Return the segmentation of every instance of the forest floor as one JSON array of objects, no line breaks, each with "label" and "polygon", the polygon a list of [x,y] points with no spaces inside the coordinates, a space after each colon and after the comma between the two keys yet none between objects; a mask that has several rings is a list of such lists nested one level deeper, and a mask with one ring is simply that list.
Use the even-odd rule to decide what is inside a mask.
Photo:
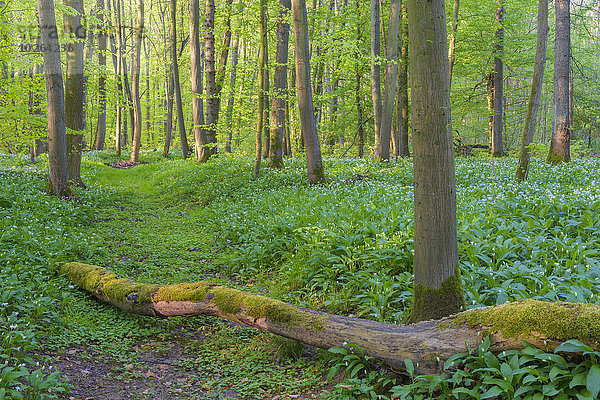
[{"label": "forest floor", "polygon": [[[320,398],[334,385],[326,380],[327,368],[314,349],[233,323],[210,317],[175,318],[164,320],[129,315],[97,302],[85,293],[77,293],[77,299],[67,309],[65,320],[68,325],[85,325],[77,339],[70,336],[48,346],[45,354],[71,388],[65,399],[75,400],[184,399],[260,399],[271,400]],[[188,204],[181,206],[166,204],[155,196],[151,188],[133,184],[144,180],[143,171],[135,174],[118,164],[102,178],[115,192],[112,200],[98,208],[86,232],[105,245],[106,255],[96,262],[132,279],[158,283],[168,283],[208,279],[251,290],[267,291],[266,286],[259,281],[245,281],[249,286],[240,286],[239,277],[227,274],[216,264],[221,257],[214,245],[215,231],[207,227],[202,204]]]}]

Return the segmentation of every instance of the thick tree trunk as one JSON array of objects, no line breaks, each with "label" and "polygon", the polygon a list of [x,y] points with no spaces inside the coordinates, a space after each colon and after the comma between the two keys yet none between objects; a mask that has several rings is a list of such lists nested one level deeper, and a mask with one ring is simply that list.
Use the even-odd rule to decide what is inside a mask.
[{"label": "thick tree trunk", "polygon": [[314,184],[325,181],[325,175],[317,132],[315,123],[312,93],[312,89],[310,81],[310,67],[308,29],[306,6],[305,0],[292,0],[292,6],[294,23],[295,55],[298,103],[299,107],[302,133],[307,161],[307,173],[309,182]]},{"label": "thick tree trunk", "polygon": [[409,105],[408,86],[409,64],[409,43],[408,20],[407,6],[406,5],[407,0],[403,0],[402,9],[401,14],[402,12],[401,38],[402,42],[401,55],[401,61],[399,77],[399,91],[398,95],[400,99],[401,104],[402,126],[400,136],[401,134],[401,148],[402,146],[401,156],[405,158],[410,157],[409,142]]},{"label": "thick tree trunk", "polygon": [[571,127],[569,123],[571,119],[570,114],[570,56],[571,49],[570,28],[570,4],[569,0],[555,0],[555,10],[556,26],[554,56],[554,70],[553,127],[550,148],[547,160],[549,163],[556,164],[570,161],[570,145]]},{"label": "thick tree trunk", "polygon": [[[591,304],[557,303],[528,300],[487,308],[471,310],[439,320],[432,320],[409,325],[395,325],[325,313],[296,306],[273,299],[225,287],[213,282],[182,283],[171,285],[143,284],[119,278],[113,273],[101,267],[73,262],[61,266],[60,271],[67,279],[101,300],[127,312],[150,316],[167,317],[187,315],[203,315],[216,316],[321,348],[343,346],[347,343],[359,346],[368,354],[395,369],[404,370],[404,360],[409,359],[418,364],[419,373],[440,374],[445,359],[454,354],[464,352],[480,343],[487,334],[491,336],[491,350],[497,353],[506,350],[523,348],[521,339],[547,351],[553,351],[561,342],[575,338],[599,350],[600,336],[600,306]],[[444,63],[447,72],[446,59]]]},{"label": "thick tree trunk", "polygon": [[277,23],[277,38],[276,63],[274,78],[274,95],[272,100],[271,115],[271,133],[270,138],[269,161],[270,167],[283,168],[283,143],[285,128],[285,99],[287,80],[288,47],[289,35],[289,24],[285,22],[287,16],[291,11],[291,0],[280,0],[280,12],[279,19]]},{"label": "thick tree trunk", "polygon": [[409,0],[408,8],[410,43],[412,118],[414,157],[414,272],[415,290],[413,306],[408,321],[413,322],[440,318],[463,310],[465,306],[458,262],[456,209],[456,192],[454,158],[451,133],[448,127],[451,121],[446,27],[444,0]]},{"label": "thick tree trunk", "polygon": [[65,110],[65,117],[66,127],[68,131],[66,137],[68,178],[71,183],[81,187],[85,187],[81,178],[81,162],[83,138],[86,126],[85,102],[84,51],[84,43],[79,36],[85,37],[85,31],[81,33],[81,16],[83,12],[83,5],[82,0],[66,0],[65,4],[78,11],[76,15],[64,14],[64,22],[65,30],[71,41],[66,54]]},{"label": "thick tree trunk", "polygon": [[530,96],[523,134],[519,162],[516,173],[516,180],[523,181],[527,179],[531,154],[530,146],[533,140],[536,126],[538,112],[540,104],[545,65],[546,61],[547,43],[549,29],[548,24],[548,0],[538,0],[538,7],[537,32],[536,56],[533,76]]},{"label": "thick tree trunk", "polygon": [[42,53],[44,65],[47,95],[47,106],[49,145],[49,191],[58,196],[66,196],[70,194],[68,179],[66,140],[65,108],[62,69],[60,59],[60,46],[58,39],[54,33],[56,25],[53,0],[37,0],[37,6],[40,30],[41,44],[47,50]]},{"label": "thick tree trunk", "polygon": [[204,116],[204,106],[202,97],[203,91],[203,84],[202,57],[200,43],[200,15],[199,0],[191,0],[190,5],[190,49],[191,63],[190,67],[191,71],[192,107],[193,128],[192,130],[194,135],[196,156],[199,162],[204,161],[201,157],[205,156],[203,149],[208,143],[205,131],[203,128],[205,123]]},{"label": "thick tree trunk", "polygon": [[132,71],[132,97],[134,116],[132,131],[133,131],[132,149],[130,161],[135,162],[139,162],[139,155],[141,144],[142,118],[142,111],[140,99],[139,84],[140,86],[141,52],[144,25],[143,0],[136,0],[137,10],[137,23],[136,36],[134,48]]},{"label": "thick tree trunk", "polygon": [[375,158],[378,161],[388,161],[389,159],[392,125],[398,70],[398,50],[399,28],[399,18],[401,10],[400,0],[391,0],[390,4],[389,27],[388,25],[387,58],[388,58],[385,69],[385,85],[384,98],[382,106],[381,118],[380,135],[378,143],[376,143]]},{"label": "thick tree trunk", "polygon": [[381,95],[381,77],[379,61],[380,63],[380,28],[379,23],[380,17],[379,0],[371,0],[371,85],[371,89],[373,106],[374,122],[374,132],[376,146],[380,141],[382,104]]},{"label": "thick tree trunk", "polygon": [[503,42],[504,38],[503,18],[504,14],[503,0],[500,0],[500,5],[496,12],[496,20],[499,25],[495,35],[496,42],[495,47],[494,69],[493,76],[493,111],[492,136],[492,149],[491,147],[492,156],[497,157],[504,155],[503,144],[503,60],[502,60],[504,48]]},{"label": "thick tree trunk", "polygon": [[449,48],[449,54],[448,58],[449,66],[449,79],[451,84],[452,79],[453,69],[455,62],[456,35],[458,30],[458,24],[459,12],[460,0],[454,0],[453,6],[452,23],[450,39]]},{"label": "thick tree trunk", "polygon": [[181,92],[181,88],[179,78],[179,70],[178,63],[177,44],[176,21],[176,0],[170,0],[171,22],[171,57],[173,72],[173,77],[174,89],[177,112],[178,129],[183,158],[186,159],[188,155],[188,143],[186,134]]},{"label": "thick tree trunk", "polygon": [[[94,144],[94,150],[103,150],[106,136],[106,76],[104,72],[101,72],[98,78],[99,110],[97,123],[96,140]],[[97,0],[98,18],[99,22],[98,49],[98,63],[102,70],[106,67],[107,33],[104,27],[104,0]]]}]

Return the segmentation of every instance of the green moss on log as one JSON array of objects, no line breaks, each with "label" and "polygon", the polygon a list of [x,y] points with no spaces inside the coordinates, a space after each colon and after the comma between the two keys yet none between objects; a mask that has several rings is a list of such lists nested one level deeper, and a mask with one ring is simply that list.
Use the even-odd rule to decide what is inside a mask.
[{"label": "green moss on log", "polygon": [[437,320],[466,309],[462,284],[462,279],[460,273],[460,268],[456,267],[454,274],[444,280],[440,288],[435,289],[419,284],[415,285],[413,304],[410,314],[405,323],[410,324],[426,320]]},{"label": "green moss on log", "polygon": [[600,343],[600,326],[598,322],[600,318],[600,309],[597,305],[589,304],[558,302],[547,302],[531,300],[520,301],[478,310],[474,310],[458,315],[455,320],[457,324],[467,323],[470,327],[481,326],[492,332],[500,332],[504,338],[526,338],[533,334],[550,339],[565,340],[576,338],[583,340],[597,348]]}]

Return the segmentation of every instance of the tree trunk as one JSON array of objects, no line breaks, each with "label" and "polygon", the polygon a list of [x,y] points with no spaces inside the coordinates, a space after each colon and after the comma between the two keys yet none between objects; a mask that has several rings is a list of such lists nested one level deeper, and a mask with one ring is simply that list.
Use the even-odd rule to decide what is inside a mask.
[{"label": "tree trunk", "polygon": [[60,59],[60,45],[57,37],[54,33],[56,25],[53,0],[37,0],[37,8],[40,28],[41,44],[47,51],[41,52],[43,56],[47,94],[47,106],[49,145],[49,191],[55,195],[62,197],[70,194],[67,163],[65,108],[62,69]]},{"label": "tree trunk", "polygon": [[172,133],[173,111],[174,83],[172,66],[171,66],[165,78],[165,92],[166,96],[165,103],[166,113],[166,117],[164,125],[165,135],[165,141],[162,154],[163,157],[167,157],[169,155],[170,149],[172,142]]},{"label": "tree trunk", "polygon": [[325,180],[325,174],[321,156],[320,146],[315,123],[311,83],[310,82],[310,66],[307,16],[305,0],[292,0],[292,6],[294,22],[295,58],[298,102],[300,114],[302,134],[307,160],[307,173],[309,182],[314,184],[324,182]]},{"label": "tree trunk", "polygon": [[66,127],[68,131],[66,137],[68,177],[69,181],[78,186],[85,187],[81,178],[81,162],[83,138],[86,129],[85,100],[84,53],[84,43],[80,38],[85,36],[85,31],[81,32],[81,16],[83,12],[83,0],[65,0],[65,5],[71,7],[77,11],[77,15],[64,14],[64,21],[65,31],[72,41],[66,53],[65,111],[65,117]]},{"label": "tree trunk", "polygon": [[205,37],[205,52],[204,56],[205,60],[206,76],[206,91],[205,124],[202,128],[206,141],[200,149],[198,156],[198,162],[206,162],[212,155],[216,154],[217,150],[216,126],[218,121],[219,107],[219,103],[216,82],[215,55],[215,40],[214,35],[215,5],[214,0],[206,0]]},{"label": "tree trunk", "polygon": [[122,111],[123,107],[123,87],[122,83],[123,67],[122,61],[123,55],[123,36],[121,24],[121,12],[120,10],[121,4],[120,0],[114,0],[114,6],[116,22],[117,42],[116,50],[117,54],[116,58],[117,64],[116,72],[117,90],[119,97],[116,106],[117,107],[115,121],[115,141],[116,155],[121,156],[122,140],[123,134],[122,129],[123,115]]},{"label": "tree trunk", "polygon": [[266,56],[267,41],[266,20],[266,0],[260,0],[260,39],[261,37],[260,48],[259,66],[258,77],[259,82],[258,99],[257,122],[255,142],[255,162],[253,170],[253,174],[255,177],[259,175],[261,162],[263,124],[265,123],[264,118],[265,92],[264,88],[265,84]]},{"label": "tree trunk", "polygon": [[186,133],[182,102],[181,89],[179,78],[178,58],[177,49],[176,18],[176,0],[170,0],[171,11],[171,57],[173,72],[173,78],[175,98],[177,110],[177,114],[178,128],[183,158],[186,159],[188,155],[188,143]]},{"label": "tree trunk", "polygon": [[516,173],[516,180],[523,181],[527,179],[531,154],[530,146],[533,140],[536,127],[537,117],[540,104],[545,65],[546,61],[547,43],[549,29],[548,24],[548,0],[538,0],[538,7],[537,32],[536,57],[530,96],[523,134],[519,162]]},{"label": "tree trunk", "polygon": [[[380,141],[382,102],[381,95],[380,58],[380,28],[379,23],[380,17],[379,0],[371,0],[371,89],[373,105],[374,123],[374,133],[376,146]],[[375,157],[377,160],[378,156],[376,153]]]},{"label": "tree trunk", "polygon": [[230,91],[227,108],[226,117],[227,133],[226,146],[225,151],[231,154],[232,148],[231,149],[233,131],[232,122],[232,117],[235,99],[235,93],[237,73],[237,67],[239,55],[238,56],[239,40],[239,32],[236,32],[234,45],[232,53],[232,58],[231,62],[232,66],[230,81]]},{"label": "tree trunk", "polygon": [[390,5],[389,25],[388,27],[387,56],[388,60],[386,64],[385,77],[385,86],[384,99],[382,107],[380,134],[379,140],[376,144],[375,155],[375,159],[379,161],[388,161],[389,159],[392,125],[398,70],[398,50],[399,28],[399,19],[401,7],[400,0],[391,0]]},{"label": "tree trunk", "polygon": [[451,134],[448,128],[451,120],[450,107],[447,43],[444,0],[409,0],[408,7],[410,46],[413,143],[414,153],[414,279],[415,285],[413,306],[408,321],[412,323],[430,319],[437,319],[464,310],[465,304],[458,262],[456,207],[456,192],[454,158]]},{"label": "tree trunk", "polygon": [[570,53],[571,49],[570,30],[570,4],[569,0],[555,0],[556,31],[555,35],[554,64],[553,128],[552,133],[549,154],[547,159],[548,163],[557,164],[570,161],[570,146],[571,126],[569,125],[570,117],[570,106],[571,101],[569,97],[570,92],[569,88],[570,76]]},{"label": "tree trunk", "polygon": [[287,82],[288,47],[289,37],[289,24],[285,21],[288,15],[291,11],[291,0],[280,0],[280,11],[279,19],[277,23],[277,38],[276,63],[274,78],[274,93],[272,101],[271,114],[271,122],[270,149],[269,154],[270,166],[277,168],[283,168],[283,143],[285,128],[285,98]]},{"label": "tree trunk", "polygon": [[496,12],[496,20],[499,25],[495,35],[496,40],[495,51],[493,79],[493,113],[492,136],[492,149],[491,147],[492,156],[497,157],[504,155],[503,145],[502,141],[503,135],[503,61],[502,59],[504,48],[503,44],[504,38],[503,17],[504,13],[503,0],[499,0],[500,4]]},{"label": "tree trunk", "polygon": [[401,60],[399,86],[399,95],[401,103],[402,127],[401,131],[402,157],[406,158],[410,157],[409,142],[409,131],[408,127],[409,117],[408,77],[409,75],[409,43],[408,20],[408,15],[406,3],[407,0],[403,0],[402,8],[401,12],[403,16],[402,30],[401,35],[402,39]]},{"label": "tree trunk", "polygon": [[139,89],[140,82],[141,58],[141,51],[144,25],[143,0],[136,0],[137,12],[137,25],[132,68],[132,97],[134,113],[132,149],[130,161],[135,162],[139,162],[139,153],[141,145],[142,116],[142,112]]},{"label": "tree trunk", "polygon": [[449,64],[449,79],[451,84],[452,79],[453,69],[455,62],[455,57],[456,37],[458,26],[459,10],[460,0],[454,0],[453,6],[452,23],[450,39],[449,50],[449,56],[448,60]]},{"label": "tree trunk", "polygon": [[204,106],[202,97],[203,91],[203,85],[202,58],[199,35],[200,17],[199,0],[191,0],[190,5],[190,49],[191,63],[190,67],[191,71],[192,107],[193,131],[195,142],[195,151],[198,162],[204,161],[201,157],[205,156],[203,149],[208,143],[204,126],[205,122],[204,117]]},{"label": "tree trunk", "polygon": [[[99,109],[97,124],[96,139],[94,146],[94,150],[103,150],[106,136],[106,76],[104,72],[101,72],[98,79]],[[104,24],[104,0],[97,0],[98,17],[99,21],[98,50],[98,62],[101,69],[103,70],[106,66],[107,34]]]},{"label": "tree trunk", "polygon": [[[270,127],[268,122],[269,120],[269,106],[270,100],[269,93],[270,89],[269,58],[269,51],[268,46],[265,49],[265,58],[264,83],[263,92],[264,90],[263,128],[262,151],[262,159],[268,159],[269,155],[270,147]],[[268,23],[267,16],[265,13],[265,27]]]},{"label": "tree trunk", "polygon": [[[440,374],[446,358],[458,353],[464,353],[481,343],[485,336],[491,336],[491,351],[498,353],[505,350],[522,349],[524,340],[546,351],[552,351],[566,340],[577,339],[599,350],[600,332],[598,322],[600,315],[600,306],[592,304],[556,303],[528,300],[468,311],[439,320],[431,320],[410,325],[396,325],[320,312],[296,306],[263,296],[244,292],[206,281],[168,285],[146,284],[120,279],[113,273],[101,267],[73,262],[61,266],[60,271],[70,281],[92,294],[98,299],[130,313],[162,317],[189,315],[201,315],[216,316],[292,339],[313,346],[324,348],[354,344],[364,349],[365,354],[383,362],[393,369],[405,370],[404,360],[409,359],[418,365],[418,374]],[[444,69],[447,74],[447,59],[444,59]]]}]

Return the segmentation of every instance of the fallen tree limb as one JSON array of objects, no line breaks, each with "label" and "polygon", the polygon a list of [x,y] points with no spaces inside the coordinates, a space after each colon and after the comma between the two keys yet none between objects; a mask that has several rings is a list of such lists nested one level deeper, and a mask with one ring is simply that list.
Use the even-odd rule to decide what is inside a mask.
[{"label": "fallen tree limb", "polygon": [[76,262],[62,265],[60,271],[69,280],[102,301],[128,312],[145,315],[165,317],[188,315],[207,315],[220,317],[321,348],[328,348],[349,343],[362,347],[367,354],[397,370],[403,370],[405,358],[418,363],[420,373],[433,374],[440,373],[444,360],[454,354],[467,351],[467,346],[474,347],[488,334],[492,343],[491,350],[496,352],[523,348],[521,340],[525,340],[546,351],[552,351],[565,340],[576,339],[600,350],[600,305],[544,302],[531,300],[510,303],[500,306],[471,310],[436,321],[427,321],[409,325],[396,325],[320,312],[296,306],[263,296],[232,289],[212,282],[183,283],[171,285],[143,284],[120,278],[105,268]]}]

